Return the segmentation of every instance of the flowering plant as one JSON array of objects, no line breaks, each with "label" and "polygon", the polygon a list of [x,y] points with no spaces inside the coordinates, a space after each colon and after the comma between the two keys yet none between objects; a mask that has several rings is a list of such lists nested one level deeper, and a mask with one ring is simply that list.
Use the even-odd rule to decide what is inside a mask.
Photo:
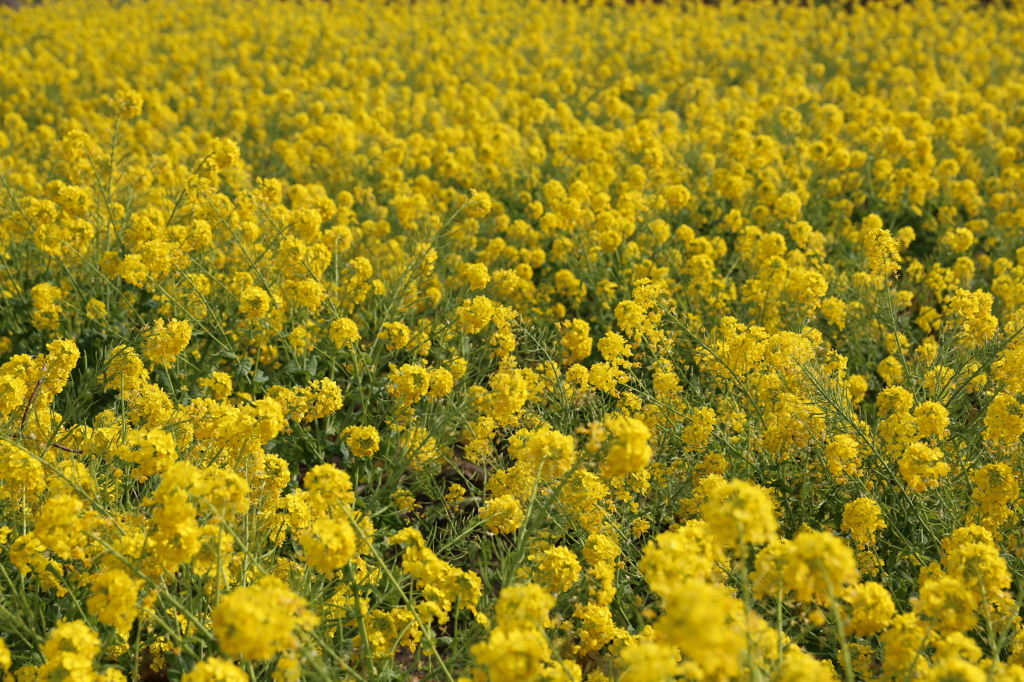
[{"label": "flowering plant", "polygon": [[582,682],[678,680],[1024,680],[1019,588],[1024,369],[1024,100],[1022,7],[921,2],[854,5],[556,3],[525,0],[364,4],[200,0],[103,3],[59,0],[14,10],[0,5],[0,588],[0,674],[6,680],[401,680]]}]

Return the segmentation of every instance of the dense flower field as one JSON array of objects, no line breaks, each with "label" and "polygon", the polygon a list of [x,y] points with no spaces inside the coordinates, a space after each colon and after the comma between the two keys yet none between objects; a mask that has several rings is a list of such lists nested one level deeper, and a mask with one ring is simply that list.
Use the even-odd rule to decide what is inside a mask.
[{"label": "dense flower field", "polygon": [[0,665],[4,680],[416,680],[471,681],[862,680],[1024,681],[1024,533],[1021,529],[1024,403],[1024,8],[919,2],[860,6],[579,4],[530,0],[419,0],[409,3],[152,0],[148,2],[53,2],[0,11]]}]

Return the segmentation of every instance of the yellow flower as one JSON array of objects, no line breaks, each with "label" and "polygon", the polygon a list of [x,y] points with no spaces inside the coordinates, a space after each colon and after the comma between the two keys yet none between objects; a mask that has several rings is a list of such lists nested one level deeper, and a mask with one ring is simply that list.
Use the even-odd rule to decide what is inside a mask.
[{"label": "yellow flower", "polygon": [[507,587],[502,589],[495,609],[498,625],[509,627],[538,626],[545,627],[548,623],[548,613],[555,604],[555,598],[538,585],[534,584],[526,584]]},{"label": "yellow flower", "polygon": [[490,195],[485,192],[479,192],[476,190],[472,190],[471,196],[464,209],[464,213],[467,217],[474,218],[479,218],[487,216],[490,212],[493,204]]},{"label": "yellow flower", "polygon": [[877,214],[871,214],[862,221],[861,238],[867,260],[868,271],[875,275],[887,279],[899,271],[901,259],[899,252],[899,246],[888,230],[884,229],[882,220]]},{"label": "yellow flower", "polygon": [[789,221],[795,221],[800,219],[802,215],[802,202],[797,194],[793,192],[786,192],[779,197],[775,203],[774,209],[777,215],[782,218]]},{"label": "yellow flower", "polygon": [[470,650],[477,664],[484,667],[489,673],[490,679],[511,680],[536,680],[541,671],[551,659],[551,653],[545,635],[536,629],[516,629],[499,627],[491,632],[487,641],[472,645]]},{"label": "yellow flower", "polygon": [[37,539],[47,547],[51,553],[68,561],[86,540],[86,534],[92,521],[92,514],[83,513],[86,504],[72,494],[60,493],[47,499],[38,513],[33,533]]},{"label": "yellow flower", "polygon": [[325,573],[330,573],[344,567],[355,555],[356,543],[355,534],[350,523],[346,520],[328,519],[319,519],[313,522],[311,528],[301,531],[297,537],[304,551],[304,559],[307,564]]},{"label": "yellow flower", "polygon": [[203,154],[213,165],[218,170],[222,170],[229,167],[237,162],[241,157],[240,151],[237,143],[230,139],[222,138],[214,138],[207,146]]},{"label": "yellow flower", "polygon": [[436,618],[441,625],[448,621],[450,612],[455,605],[475,612],[477,604],[482,594],[482,581],[475,573],[464,571],[440,559],[428,548],[422,535],[414,528],[407,528],[393,535],[387,542],[392,545],[401,543],[407,545],[402,558],[402,571],[413,577],[424,598],[417,608],[423,618]]},{"label": "yellow flower", "polygon": [[708,528],[723,547],[739,549],[748,544],[765,544],[775,538],[778,526],[774,514],[773,505],[767,493],[761,487],[739,480],[733,480],[712,490],[702,508],[702,512]]},{"label": "yellow flower", "polygon": [[449,394],[452,390],[454,386],[454,378],[451,372],[442,367],[440,368],[434,368],[429,370],[429,384],[428,397],[435,399],[439,399]]},{"label": "yellow flower", "polygon": [[601,533],[591,533],[588,538],[583,553],[585,559],[588,563],[595,564],[599,562],[610,562],[615,560],[621,552],[619,545],[609,536]]},{"label": "yellow flower", "polygon": [[192,326],[189,322],[173,319],[167,323],[161,317],[156,322],[146,337],[143,353],[149,361],[159,364],[167,364],[173,362],[180,353],[187,347],[192,335]]},{"label": "yellow flower", "polygon": [[606,645],[618,640],[625,640],[630,636],[625,630],[616,626],[609,608],[605,605],[589,603],[584,606],[577,604],[574,617],[580,621],[579,634],[579,645],[574,648],[574,652],[580,655],[586,655],[599,651]]},{"label": "yellow flower", "polygon": [[495,304],[485,296],[477,296],[471,300],[467,298],[455,312],[456,317],[467,333],[479,333],[490,323],[495,311]]},{"label": "yellow flower", "polygon": [[[300,682],[302,669],[299,660],[296,655],[280,657],[272,675],[273,682]],[[410,648],[415,649],[415,644]]]},{"label": "yellow flower", "polygon": [[134,349],[120,345],[113,348],[110,353],[107,368],[102,377],[106,380],[104,389],[115,389],[126,393],[139,388],[149,381],[149,374]]},{"label": "yellow flower", "polygon": [[457,483],[453,483],[449,485],[448,491],[445,493],[444,500],[450,505],[455,505],[466,495],[467,491],[463,486]]},{"label": "yellow flower", "polygon": [[338,349],[344,348],[350,344],[358,343],[360,336],[356,323],[348,317],[340,317],[332,322],[329,329],[328,336]]},{"label": "yellow flower", "polygon": [[639,641],[634,643],[630,643],[618,654],[627,669],[620,678],[621,682],[668,682],[675,680],[680,671],[680,666],[675,648],[665,643],[653,641]]},{"label": "yellow flower", "polygon": [[915,676],[911,669],[922,674],[927,667],[927,662],[920,654],[922,648],[926,643],[927,630],[914,613],[899,614],[893,619],[891,627],[880,637],[884,652],[883,663],[883,674],[890,679]]},{"label": "yellow flower", "polygon": [[230,661],[217,657],[209,657],[196,664],[194,668],[182,676],[182,682],[245,682],[250,679],[245,672]]},{"label": "yellow flower", "polygon": [[113,97],[113,103],[117,108],[120,114],[128,118],[133,118],[139,116],[142,112],[144,102],[140,93],[132,89],[126,90],[118,90]]},{"label": "yellow flower", "polygon": [[242,293],[240,297],[239,313],[250,320],[254,320],[262,318],[266,316],[270,309],[270,296],[264,289],[254,286],[249,286]]},{"label": "yellow flower", "polygon": [[486,264],[482,263],[468,264],[464,266],[463,275],[471,290],[475,291],[486,288],[491,279],[491,277]]},{"label": "yellow flower", "polygon": [[42,652],[46,662],[38,670],[38,679],[65,679],[85,682],[86,680],[95,679],[93,660],[100,652],[100,640],[98,635],[81,620],[61,623],[51,631],[42,646]]},{"label": "yellow flower", "polygon": [[674,584],[663,596],[665,613],[656,623],[655,628],[667,642],[675,646],[684,654],[697,663],[707,676],[725,678],[739,674],[740,654],[746,645],[745,623],[743,603],[731,595],[726,588],[693,580],[685,580]]},{"label": "yellow flower", "polygon": [[948,634],[952,632],[965,632],[974,628],[978,620],[976,613],[979,603],[979,598],[960,581],[950,577],[942,577],[932,580],[926,580],[921,586],[919,595],[914,603],[914,611],[927,621],[941,634]]},{"label": "yellow flower", "polygon": [[920,442],[914,442],[907,446],[899,460],[899,469],[903,478],[911,489],[920,492],[935,488],[939,485],[939,480],[950,471],[950,466],[943,461],[944,455],[940,449],[930,447]]},{"label": "yellow flower", "polygon": [[875,544],[875,532],[888,527],[881,517],[882,510],[878,503],[866,497],[862,497],[845,504],[842,518],[841,529],[850,533],[858,548],[862,549]]},{"label": "yellow flower", "polygon": [[830,533],[821,531],[806,531],[796,534],[784,555],[784,584],[787,590],[795,594],[797,600],[804,602],[816,601],[825,604],[842,593],[845,586],[856,582],[858,575],[854,552],[841,540]]},{"label": "yellow flower", "polygon": [[623,476],[639,471],[646,466],[654,453],[648,442],[651,434],[646,424],[638,419],[621,416],[613,416],[605,420],[605,425],[614,436],[612,440],[601,471],[607,476]]},{"label": "yellow flower", "polygon": [[[955,680],[967,682],[986,682],[990,679],[990,669],[962,659],[957,657],[943,657],[936,661],[930,672],[930,679],[939,680]],[[1016,670],[1014,674],[1020,674]]]},{"label": "yellow flower", "polygon": [[691,193],[684,185],[678,184],[666,186],[662,191],[662,195],[670,208],[677,209],[682,208],[689,204],[692,197]]},{"label": "yellow flower", "polygon": [[410,330],[405,324],[398,322],[388,322],[383,325],[381,331],[378,335],[378,339],[386,342],[386,348],[392,351],[401,349],[407,346],[411,339],[411,334]]},{"label": "yellow flower", "polygon": [[1010,584],[1010,575],[1005,561],[1002,557],[990,534],[982,527],[972,525],[954,531],[943,543],[944,555],[942,559],[942,565],[948,575],[959,581],[980,595],[982,588],[989,595],[994,595],[997,591],[1008,589]]},{"label": "yellow flower", "polygon": [[198,380],[199,385],[208,389],[216,400],[222,400],[230,396],[233,391],[233,384],[231,376],[224,372],[218,372],[214,371],[209,378],[203,377]]},{"label": "yellow flower", "polygon": [[558,478],[570,470],[576,459],[575,444],[573,437],[558,432],[545,425],[533,431],[525,429],[517,432],[510,442],[509,450],[513,456],[525,466],[527,471],[545,478]]},{"label": "yellow flower", "polygon": [[95,615],[100,622],[124,630],[129,629],[137,614],[137,601],[140,588],[144,584],[142,580],[134,579],[123,569],[111,569],[100,574],[92,581],[91,594],[87,601],[87,606],[91,614]]},{"label": "yellow flower", "polygon": [[620,335],[614,332],[609,332],[598,342],[598,348],[606,362],[612,365],[629,365],[625,358],[629,358],[632,354],[629,343]]},{"label": "yellow flower", "polygon": [[393,383],[389,389],[392,394],[400,398],[405,406],[412,405],[427,395],[430,384],[430,377],[427,369],[420,365],[404,364],[400,367],[393,367],[387,378]]},{"label": "yellow flower", "polygon": [[490,532],[498,534],[505,534],[512,533],[519,529],[524,520],[524,514],[520,503],[511,495],[506,494],[488,500],[484,506],[480,508],[480,515]]},{"label": "yellow flower", "polygon": [[893,355],[889,355],[878,364],[876,370],[887,386],[894,386],[899,384],[903,381],[904,373],[903,366],[899,359]]},{"label": "yellow flower", "polygon": [[567,591],[578,581],[581,569],[578,559],[572,551],[564,547],[553,547],[541,551],[535,555],[528,557],[538,563],[532,574],[532,578],[552,593],[559,593]]},{"label": "yellow flower", "polygon": [[1010,507],[1018,498],[1020,488],[1016,476],[1008,465],[1003,463],[988,464],[975,472],[972,477],[975,487],[972,496],[980,505],[979,514],[984,520],[985,525],[992,524],[996,529],[1005,524],[1014,514]]},{"label": "yellow flower", "polygon": [[860,375],[851,375],[848,380],[848,386],[853,404],[857,405],[861,403],[866,393],[868,387],[866,379]]},{"label": "yellow flower", "polygon": [[0,669],[4,674],[3,676],[6,681],[7,676],[12,664],[12,658],[11,653],[5,641],[0,637]]},{"label": "yellow flower", "polygon": [[661,533],[654,537],[647,545],[644,551],[644,556],[639,565],[640,570],[653,590],[659,594],[664,594],[671,590],[675,581],[693,579],[712,579],[716,564],[721,558],[721,552],[704,521],[690,521],[678,529]]},{"label": "yellow flower", "polygon": [[97,299],[93,298],[86,305],[85,311],[87,316],[90,320],[97,321],[104,319],[107,315],[107,308],[104,302]]},{"label": "yellow flower", "polygon": [[821,314],[831,324],[841,331],[845,330],[846,326],[848,310],[845,302],[835,297],[828,297],[822,300],[821,307]]},{"label": "yellow flower", "polygon": [[322,284],[314,279],[309,278],[299,281],[288,281],[284,287],[284,298],[292,306],[302,306],[313,312],[318,311],[327,297],[326,293]]},{"label": "yellow flower", "polygon": [[370,456],[378,451],[380,444],[380,436],[377,430],[371,426],[349,426],[342,431],[341,436],[354,457],[365,457]]},{"label": "yellow flower", "polygon": [[543,670],[550,674],[561,667],[559,663],[551,664],[552,656],[546,635],[542,630],[548,623],[548,613],[555,603],[555,598],[538,585],[530,583],[523,585],[509,586],[502,589],[495,608],[496,626],[491,631],[487,640],[473,645],[470,650],[477,664],[485,669],[492,679],[515,680],[536,680]]},{"label": "yellow flower", "polygon": [[590,324],[579,318],[559,323],[559,327],[562,331],[560,343],[565,349],[564,363],[570,364],[585,360],[592,354],[593,340],[590,336]]},{"label": "yellow flower", "polygon": [[975,237],[973,232],[969,229],[965,227],[958,227],[947,231],[939,238],[939,244],[954,253],[963,253],[972,247],[975,242]]},{"label": "yellow flower", "polygon": [[891,622],[896,610],[890,593],[880,583],[868,581],[850,586],[844,597],[852,609],[852,617],[849,624],[854,635],[858,637],[865,637],[879,632],[887,627]]},{"label": "yellow flower", "polygon": [[969,348],[977,348],[990,339],[996,334],[998,327],[998,320],[991,312],[994,300],[992,293],[981,291],[969,291],[959,288],[955,293],[947,308],[947,325],[954,329],[966,342]]},{"label": "yellow flower", "polygon": [[779,682],[833,682],[836,678],[835,670],[832,668],[831,661],[822,661],[794,646],[789,646],[786,650],[781,666],[777,674],[773,679]]},{"label": "yellow flower", "polygon": [[313,381],[305,392],[305,404],[306,410],[302,417],[304,423],[325,417],[341,409],[343,402],[341,388],[336,382],[328,378]]},{"label": "yellow flower", "polygon": [[190,492],[193,497],[199,501],[204,509],[211,510],[221,515],[240,514],[244,515],[250,508],[250,486],[247,479],[234,471],[225,470],[211,466],[202,470],[197,480],[193,481]]},{"label": "yellow flower", "polygon": [[39,330],[55,330],[59,328],[61,314],[63,309],[59,302],[64,295],[61,289],[49,283],[42,283],[34,286],[31,290],[32,306],[32,325]]},{"label": "yellow flower", "polygon": [[920,404],[914,411],[914,417],[917,423],[919,434],[922,438],[943,438],[947,433],[946,429],[950,422],[946,408],[942,404],[932,401],[927,401]]},{"label": "yellow flower", "polygon": [[299,632],[312,629],[319,619],[307,609],[307,601],[293,592],[276,576],[266,576],[254,585],[238,588],[222,598],[220,602],[212,611],[213,630],[222,651],[231,656],[243,656],[254,661],[267,660],[278,654],[294,650],[300,645]]},{"label": "yellow flower", "polygon": [[1016,443],[1024,432],[1024,408],[1011,396],[1001,392],[992,401],[988,408],[984,421],[986,428],[984,434],[985,438],[997,444],[1005,445]]},{"label": "yellow flower", "polygon": [[303,483],[308,492],[310,508],[319,514],[329,515],[333,518],[346,518],[345,510],[355,502],[351,479],[347,473],[330,464],[322,464],[314,467],[306,473]]},{"label": "yellow flower", "polygon": [[631,525],[631,533],[634,538],[638,539],[649,531],[650,527],[650,521],[643,519],[635,519]]},{"label": "yellow flower", "polygon": [[148,477],[167,470],[177,460],[177,447],[172,435],[163,429],[149,429],[130,432],[128,439],[128,447],[120,449],[117,454],[122,460],[140,465],[133,471],[133,475]]},{"label": "yellow flower", "polygon": [[857,440],[848,434],[838,434],[825,448],[826,461],[830,472],[841,483],[846,482],[850,476],[857,476],[861,457],[859,451]]}]

